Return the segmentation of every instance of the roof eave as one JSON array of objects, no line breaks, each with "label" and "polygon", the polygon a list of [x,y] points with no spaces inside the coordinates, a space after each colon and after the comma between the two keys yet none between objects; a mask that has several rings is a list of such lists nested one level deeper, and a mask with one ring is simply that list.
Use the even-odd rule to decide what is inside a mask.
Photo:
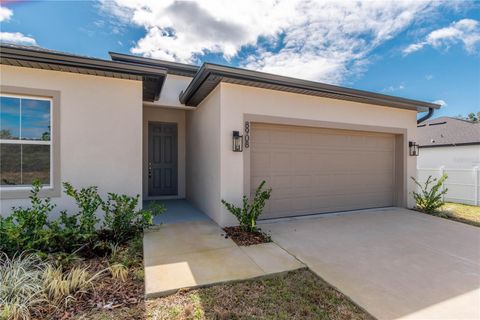
[{"label": "roof eave", "polygon": [[448,147],[465,146],[476,145],[480,145],[480,141],[476,141],[478,142],[472,142],[454,143],[443,144],[433,145],[420,145],[419,148],[431,148],[444,147]]},{"label": "roof eave", "polygon": [[310,91],[316,95],[321,96],[323,92],[325,96],[333,96],[338,99],[369,103],[377,105],[414,110],[418,112],[423,112],[427,108],[439,109],[441,105],[427,102],[391,96],[365,91],[347,88],[326,84],[265,73],[254,71],[222,66],[208,63],[204,63],[194,78],[185,91],[181,93],[180,98],[181,103],[192,106],[198,105],[198,103],[192,103],[192,98],[205,81],[212,75],[218,77],[222,78],[219,82],[225,79],[234,79],[256,83],[261,83],[282,86],[286,88]]},{"label": "roof eave", "polygon": [[110,57],[113,61],[117,61],[134,63],[151,66],[157,66],[166,69],[169,74],[171,74],[189,77],[194,77],[200,68],[197,66],[180,63],[160,60],[155,59],[113,52],[109,52]]},{"label": "roof eave", "polygon": [[[93,75],[143,81],[144,85],[143,92],[145,101],[153,101],[158,100],[167,73],[166,69],[153,66],[147,66],[130,63],[111,61],[86,57],[82,57],[59,53],[47,52],[23,48],[15,48],[8,46],[0,45],[0,64],[42,69]],[[52,68],[57,66],[59,70]]]}]

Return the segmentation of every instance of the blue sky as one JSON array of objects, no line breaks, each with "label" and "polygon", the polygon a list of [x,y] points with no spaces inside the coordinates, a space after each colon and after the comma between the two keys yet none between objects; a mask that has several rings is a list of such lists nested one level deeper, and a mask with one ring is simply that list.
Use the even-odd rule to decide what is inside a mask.
[{"label": "blue sky", "polygon": [[261,1],[223,2],[218,0],[191,2],[140,0],[95,1],[2,1],[1,15],[1,41],[14,41],[26,44],[35,44],[46,48],[108,59],[108,51],[120,52],[196,64],[207,61],[231,65],[427,101],[442,101],[445,105],[436,115],[457,115],[480,111],[480,1],[372,1],[360,3],[345,1],[339,2],[319,1]]}]

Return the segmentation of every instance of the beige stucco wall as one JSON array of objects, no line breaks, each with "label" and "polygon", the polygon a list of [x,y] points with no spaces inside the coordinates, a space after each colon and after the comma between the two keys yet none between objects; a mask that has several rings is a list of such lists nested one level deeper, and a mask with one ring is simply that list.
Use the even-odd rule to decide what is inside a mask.
[{"label": "beige stucco wall", "polygon": [[[107,192],[123,193],[130,195],[142,194],[142,81],[136,81],[26,68],[1,65],[0,69],[2,85],[54,90],[60,91],[60,128],[61,132],[60,145],[61,181],[67,181],[78,187],[94,185],[99,187],[99,191],[103,196]],[[26,206],[29,202],[25,199],[0,200],[1,214],[9,214],[11,206]],[[53,199],[57,206],[56,211],[67,209],[72,212],[75,208],[72,201],[63,195]]]},{"label": "beige stucco wall", "polygon": [[[143,111],[143,191],[144,199],[166,199],[185,198],[185,172],[186,150],[186,133],[185,128],[186,124],[185,117],[185,110],[150,106],[144,106]],[[178,182],[178,195],[174,196],[158,197],[149,198],[148,195],[148,122],[155,122],[176,123],[178,132],[177,140],[178,146],[178,164],[178,170],[177,174]]]},{"label": "beige stucco wall", "polygon": [[[244,177],[249,176],[248,167],[244,169],[244,163],[250,152],[235,153],[231,151],[232,137],[232,130],[244,131],[244,121],[251,115],[257,115],[274,116],[278,118],[341,123],[368,126],[379,126],[399,129],[407,132],[407,140],[415,140],[416,130],[416,111],[411,111],[399,109],[331,99],[236,85],[221,82],[220,143],[221,167],[221,198],[239,204],[242,196],[249,187]],[[236,224],[235,218],[225,209],[221,207],[220,219],[216,221],[222,225]],[[407,156],[406,161],[407,177],[415,176],[416,158]],[[413,189],[413,184],[408,177],[407,190],[410,194]],[[409,194],[408,205],[413,206],[413,200]]]},{"label": "beige stucco wall", "polygon": [[220,87],[217,87],[195,110],[187,111],[186,117],[187,121],[187,149],[186,172],[187,181],[186,186],[186,193],[187,197],[194,205],[219,223],[222,221],[222,215],[220,199]]}]

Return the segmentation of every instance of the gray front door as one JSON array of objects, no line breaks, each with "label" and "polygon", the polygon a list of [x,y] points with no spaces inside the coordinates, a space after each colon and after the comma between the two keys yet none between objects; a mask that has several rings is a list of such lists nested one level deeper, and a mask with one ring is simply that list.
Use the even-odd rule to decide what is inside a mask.
[{"label": "gray front door", "polygon": [[149,123],[148,169],[148,192],[149,196],[154,196],[177,195],[177,124],[173,123]]}]

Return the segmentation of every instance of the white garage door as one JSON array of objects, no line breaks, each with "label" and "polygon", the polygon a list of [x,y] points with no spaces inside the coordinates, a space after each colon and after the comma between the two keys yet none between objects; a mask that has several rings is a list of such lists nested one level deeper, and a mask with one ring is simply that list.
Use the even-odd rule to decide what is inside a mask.
[{"label": "white garage door", "polygon": [[389,206],[393,206],[394,196],[394,135],[368,132],[253,123],[250,137],[251,157],[251,194],[263,179],[273,188],[272,196],[266,207],[261,219],[273,218]]}]

